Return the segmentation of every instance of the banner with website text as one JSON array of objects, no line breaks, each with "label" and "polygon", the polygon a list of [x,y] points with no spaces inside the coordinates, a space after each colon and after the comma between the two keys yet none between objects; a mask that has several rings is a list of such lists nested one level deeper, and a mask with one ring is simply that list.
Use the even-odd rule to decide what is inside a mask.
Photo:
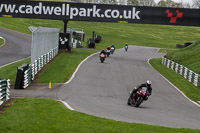
[{"label": "banner with website text", "polygon": [[200,26],[200,10],[198,9],[171,8],[151,7],[135,6],[115,5],[97,4],[75,3],[58,2],[36,1],[6,1],[0,2],[0,17],[26,18],[49,19],[61,20],[82,21],[110,22],[132,23],[149,24],[154,24],[175,25],[196,26]]}]

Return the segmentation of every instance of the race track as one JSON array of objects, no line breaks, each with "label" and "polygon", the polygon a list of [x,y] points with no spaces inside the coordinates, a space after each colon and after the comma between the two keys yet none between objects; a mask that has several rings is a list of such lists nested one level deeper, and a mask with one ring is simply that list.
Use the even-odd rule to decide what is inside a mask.
[{"label": "race track", "polygon": [[18,60],[23,59],[30,56],[31,54],[31,35],[29,35],[21,33],[6,29],[2,28],[0,28],[0,36],[4,38],[6,41],[6,43],[2,46],[0,48],[0,66],[4,66],[5,65]]},{"label": "race track", "polygon": [[[171,85],[158,74],[154,69],[150,67],[147,61],[150,58],[161,57],[164,55],[157,53],[158,48],[152,48],[136,46],[129,46],[128,52],[126,52],[122,49],[116,50],[114,54],[107,58],[103,64],[100,61],[98,55],[93,56],[83,63],[73,79],[70,83],[56,86],[52,85],[52,89],[48,89],[48,85],[39,85],[34,88],[30,88],[23,90],[15,90],[11,89],[11,97],[30,97],[51,98],[65,101],[73,108],[78,111],[97,116],[121,121],[141,123],[164,126],[168,127],[200,129],[200,108],[195,105],[183,96]],[[0,28],[0,35],[6,39],[6,44],[0,48],[0,66],[4,65],[23,58],[30,56],[31,36],[5,29]],[[149,100],[141,104],[140,108],[131,107],[126,104],[129,94],[133,87],[146,81],[148,79],[152,81],[153,92]]]},{"label": "race track", "polygon": [[[73,108],[78,111],[97,116],[102,117],[108,118],[120,121],[132,122],[141,123],[171,127],[182,128],[187,128],[200,129],[200,108],[195,105],[188,100],[184,97],[172,86],[158,74],[155,70],[151,68],[147,62],[148,58],[162,57],[164,54],[158,54],[156,48],[152,48],[136,46],[130,46],[128,52],[126,52],[122,49],[116,50],[115,53],[105,60],[105,63],[101,64],[98,55],[93,56],[83,63],[72,82],[69,83],[62,86],[57,93],[58,99],[67,102]],[[135,86],[144,82],[148,79],[152,81],[153,93],[149,100],[141,104],[141,107],[137,108],[128,106],[126,103],[129,95],[129,91]]]}]

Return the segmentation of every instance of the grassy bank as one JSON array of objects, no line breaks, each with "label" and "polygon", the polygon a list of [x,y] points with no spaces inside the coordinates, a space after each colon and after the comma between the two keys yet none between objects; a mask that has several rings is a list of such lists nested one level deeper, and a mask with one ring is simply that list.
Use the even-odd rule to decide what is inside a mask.
[{"label": "grassy bank", "polygon": [[73,49],[72,53],[70,53],[64,52],[60,54],[55,58],[53,62],[48,65],[48,67],[46,67],[42,73],[39,79],[39,82],[42,83],[50,83],[48,82],[57,83],[63,83],[67,81],[71,76],[75,70],[82,60],[83,60],[88,56],[95,52],[97,52],[96,51],[84,49]]},{"label": "grassy bank", "polygon": [[15,83],[17,72],[17,67],[23,65],[21,64],[26,63],[30,64],[30,58],[27,58],[21,61],[19,61],[15,63],[13,63],[7,66],[3,67],[0,68],[0,78],[3,79],[10,79],[11,81],[9,82],[14,83]]},{"label": "grassy bank", "polygon": [[161,58],[159,59],[152,59],[150,60],[150,64],[160,73],[165,77],[172,83],[177,87],[192,100],[198,102],[196,101],[200,101],[200,88],[196,87],[192,84],[189,82],[184,78],[183,77],[172,70],[168,68],[161,64],[162,59]]},{"label": "grassy bank", "polygon": [[[79,28],[84,28],[84,31],[86,35],[85,38],[85,47],[86,45],[87,39],[92,37],[92,33],[95,29],[96,30],[98,35],[102,36],[102,42],[101,44],[97,44],[97,48],[101,49],[107,47],[108,45],[115,44],[117,48],[119,48],[123,47],[126,42],[130,45],[138,45],[155,47],[166,48],[172,48],[174,49],[177,43],[179,44],[183,44],[186,42],[198,41],[200,37],[199,30],[200,32],[200,27],[172,26],[165,25],[135,24],[127,24],[99,22],[87,22],[69,21],[68,26],[68,27]],[[63,21],[51,20],[28,19],[12,18],[0,18],[0,23],[1,27],[3,27],[25,33],[31,34],[31,33],[28,28],[28,26],[33,26],[37,27],[39,26],[50,27],[61,28],[61,33],[63,30],[64,26]]]},{"label": "grassy bank", "polygon": [[197,42],[185,48],[174,51],[169,52],[166,57],[169,59],[170,59],[178,63],[187,67],[197,73],[200,74],[200,57],[199,59],[200,55],[200,42]]},{"label": "grassy bank", "polygon": [[199,133],[200,130],[184,129],[179,129],[148,125],[142,124],[119,122],[112,120],[101,118],[96,117],[78,112],[69,110],[61,103],[57,101],[46,99],[33,99],[29,98],[29,99],[24,98],[22,99],[18,99],[14,102],[13,106],[6,111],[3,115],[0,115],[0,121],[1,125],[0,127],[0,131],[6,133],[64,133],[68,132],[71,133],[103,133],[131,133],[135,132],[144,133],[148,132],[149,133],[179,133],[177,132],[186,133]]},{"label": "grassy bank", "polygon": [[[93,53],[97,52],[96,51],[87,49],[74,49],[73,48],[72,53],[63,52],[58,55],[54,60],[45,66],[45,70],[44,68],[40,73],[40,76],[38,80],[38,82],[43,83],[50,83],[48,82],[57,83],[63,83],[67,81],[71,76],[75,70],[82,60],[86,59],[85,58]],[[17,72],[17,67],[23,65],[21,64],[26,63],[30,64],[30,58],[27,58],[27,59],[14,63],[4,67],[0,68],[0,78],[5,79],[10,79],[11,81],[11,83],[15,83]]]}]

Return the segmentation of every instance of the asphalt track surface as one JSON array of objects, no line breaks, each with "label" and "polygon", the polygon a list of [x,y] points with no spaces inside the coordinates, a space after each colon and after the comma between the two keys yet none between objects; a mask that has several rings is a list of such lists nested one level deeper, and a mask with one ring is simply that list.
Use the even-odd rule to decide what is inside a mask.
[{"label": "asphalt track surface", "polygon": [[[67,102],[71,107],[78,111],[97,116],[121,121],[141,123],[164,126],[168,127],[185,128],[200,129],[200,108],[188,100],[169,83],[157,73],[154,69],[150,67],[147,61],[150,58],[162,57],[164,55],[157,53],[158,48],[152,48],[136,46],[130,46],[127,53],[122,49],[116,50],[114,54],[107,58],[104,63],[100,63],[98,55],[94,55],[81,65],[73,80],[68,84],[61,84],[57,85],[53,84],[51,90],[45,85],[37,85],[31,88],[31,87],[24,90],[11,90],[11,97],[26,97],[47,98],[51,98]],[[23,34],[0,28],[0,35],[6,39],[6,45],[0,47],[0,59],[5,63],[1,63],[0,66],[25,57],[30,56],[30,45],[31,36]],[[151,97],[138,108],[132,107],[127,105],[127,101],[129,94],[133,87],[144,82],[148,79],[152,81],[153,92]]]},{"label": "asphalt track surface", "polygon": [[[189,128],[200,129],[200,108],[181,95],[178,91],[158,74],[154,69],[150,67],[147,61],[150,58],[162,57],[164,55],[157,53],[157,48],[151,48],[135,46],[129,47],[128,53],[123,50],[125,49],[116,50],[114,54],[107,58],[104,63],[100,63],[98,55],[96,55],[90,58],[81,66],[74,79],[68,84],[62,86],[57,93],[58,99],[65,101],[73,108],[78,111],[97,116],[102,117],[113,119],[119,121],[142,123],[148,124],[165,126],[169,127],[184,128]],[[148,79],[152,81],[153,92],[151,97],[146,101],[138,108],[133,107],[126,105],[129,94],[133,87],[144,82]]]},{"label": "asphalt track surface", "polygon": [[11,63],[15,61],[29,57],[31,54],[31,36],[26,34],[21,33],[6,29],[2,28],[0,28],[0,36],[4,38],[6,41],[4,45],[0,47],[0,66],[3,66],[7,64]]}]

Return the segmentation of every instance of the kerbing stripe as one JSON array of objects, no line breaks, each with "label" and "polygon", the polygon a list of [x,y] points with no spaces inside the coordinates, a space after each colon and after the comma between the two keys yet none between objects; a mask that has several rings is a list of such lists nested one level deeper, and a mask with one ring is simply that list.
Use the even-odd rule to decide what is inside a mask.
[{"label": "kerbing stripe", "polygon": [[3,39],[4,41],[3,45],[0,46],[1,47],[5,45],[6,41],[3,37],[0,36],[0,39]]},{"label": "kerbing stripe", "polygon": [[73,111],[76,110],[74,109],[67,103],[65,101],[59,100],[61,102],[69,109]]},{"label": "kerbing stripe", "polygon": [[75,75],[79,69],[82,64],[88,59],[94,55],[98,53],[95,53],[89,56],[80,63],[73,74],[69,80],[65,83],[63,84],[66,84],[70,83],[75,76]]}]

